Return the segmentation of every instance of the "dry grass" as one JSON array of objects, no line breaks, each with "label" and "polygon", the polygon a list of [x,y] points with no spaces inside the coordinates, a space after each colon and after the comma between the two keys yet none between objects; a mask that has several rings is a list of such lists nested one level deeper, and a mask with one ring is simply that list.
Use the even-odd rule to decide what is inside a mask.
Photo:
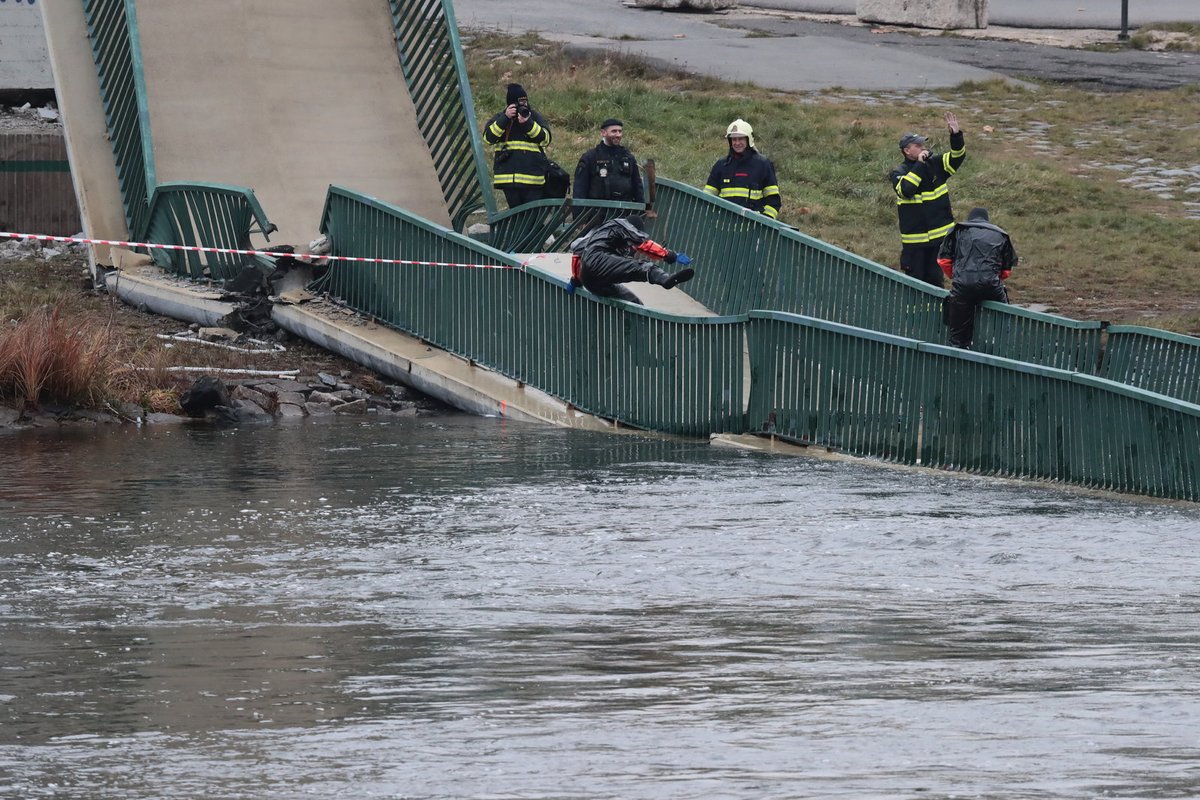
[{"label": "dry grass", "polygon": [[113,383],[120,367],[111,329],[86,321],[80,322],[65,314],[61,305],[33,310],[0,334],[0,395],[13,399],[19,406],[36,409],[43,401],[86,407],[98,407],[111,396]]}]

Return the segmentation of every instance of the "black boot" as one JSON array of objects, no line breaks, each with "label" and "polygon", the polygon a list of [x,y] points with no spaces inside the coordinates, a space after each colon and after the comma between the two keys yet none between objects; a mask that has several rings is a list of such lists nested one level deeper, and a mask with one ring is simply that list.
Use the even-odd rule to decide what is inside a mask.
[{"label": "black boot", "polygon": [[667,289],[671,289],[680,284],[691,280],[695,274],[695,270],[691,268],[685,268],[670,275],[665,282],[660,285]]}]

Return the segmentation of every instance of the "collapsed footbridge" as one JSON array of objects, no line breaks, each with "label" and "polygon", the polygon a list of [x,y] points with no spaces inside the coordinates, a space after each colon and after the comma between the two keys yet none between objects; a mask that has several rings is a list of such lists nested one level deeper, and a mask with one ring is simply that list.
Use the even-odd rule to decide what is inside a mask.
[{"label": "collapsed footbridge", "polygon": [[[1150,329],[1081,321],[987,303],[977,323],[974,352],[944,347],[940,290],[682,184],[659,180],[651,234],[693,254],[703,269],[688,286],[690,305],[636,307],[565,290],[560,253],[583,223],[631,211],[629,204],[586,202],[571,212],[555,200],[498,213],[494,205],[450,0],[358,0],[334,5],[310,0],[45,0],[43,10],[86,231],[90,238],[241,250],[328,235],[334,256],[372,260],[335,260],[314,290],[382,323],[366,332],[346,329],[300,306],[276,306],[280,324],[473,411],[596,428],[630,427],[688,436],[755,435],[901,463],[1049,480],[1163,497],[1200,501],[1200,340]],[[237,277],[247,257],[240,253],[150,249],[159,273],[217,283]],[[124,270],[119,280],[148,296],[170,295],[150,277]],[[471,215],[486,215],[491,231],[484,242],[462,234]],[[99,264],[121,262],[120,254],[99,249]]]}]

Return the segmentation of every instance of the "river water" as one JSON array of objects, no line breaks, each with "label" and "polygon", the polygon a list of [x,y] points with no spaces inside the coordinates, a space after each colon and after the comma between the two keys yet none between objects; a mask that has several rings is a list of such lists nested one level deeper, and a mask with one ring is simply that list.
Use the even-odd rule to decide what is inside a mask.
[{"label": "river water", "polygon": [[450,414],[384,423],[344,419],[243,429],[168,429],[8,435],[0,441],[0,798],[818,798],[1179,798],[1200,796],[1200,509],[1013,483],[713,448],[704,443],[559,430]]}]

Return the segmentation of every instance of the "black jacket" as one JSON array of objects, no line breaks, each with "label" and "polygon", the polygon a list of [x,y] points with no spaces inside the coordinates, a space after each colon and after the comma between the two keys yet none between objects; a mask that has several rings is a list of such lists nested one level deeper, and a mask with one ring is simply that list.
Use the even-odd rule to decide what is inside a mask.
[{"label": "black jacket", "polygon": [[582,155],[575,170],[573,194],[574,198],[644,203],[644,190],[636,158],[627,148],[620,146],[613,147],[601,141],[597,146]]},{"label": "black jacket", "polygon": [[537,111],[531,109],[530,118],[523,124],[515,117],[510,120],[503,112],[498,113],[484,126],[483,137],[486,142],[497,147],[493,165],[493,183],[495,187],[545,186],[547,160],[543,149],[550,144],[552,136],[550,127]]},{"label": "black jacket", "polygon": [[937,258],[944,271],[949,267],[952,272],[952,287],[999,285],[1017,263],[1017,254],[1009,236],[1002,228],[983,221],[969,221],[956,223],[942,241]]},{"label": "black jacket", "polygon": [[771,161],[752,148],[748,148],[739,158],[731,150],[729,155],[717,161],[711,169],[704,191],[763,214],[773,219],[777,218],[781,207],[781,198],[774,167]]},{"label": "black jacket", "polygon": [[962,131],[950,135],[951,151],[944,154],[932,154],[926,162],[907,160],[891,172],[890,182],[896,195],[902,245],[937,244],[950,231],[954,224],[947,182],[965,160],[965,143]]}]

